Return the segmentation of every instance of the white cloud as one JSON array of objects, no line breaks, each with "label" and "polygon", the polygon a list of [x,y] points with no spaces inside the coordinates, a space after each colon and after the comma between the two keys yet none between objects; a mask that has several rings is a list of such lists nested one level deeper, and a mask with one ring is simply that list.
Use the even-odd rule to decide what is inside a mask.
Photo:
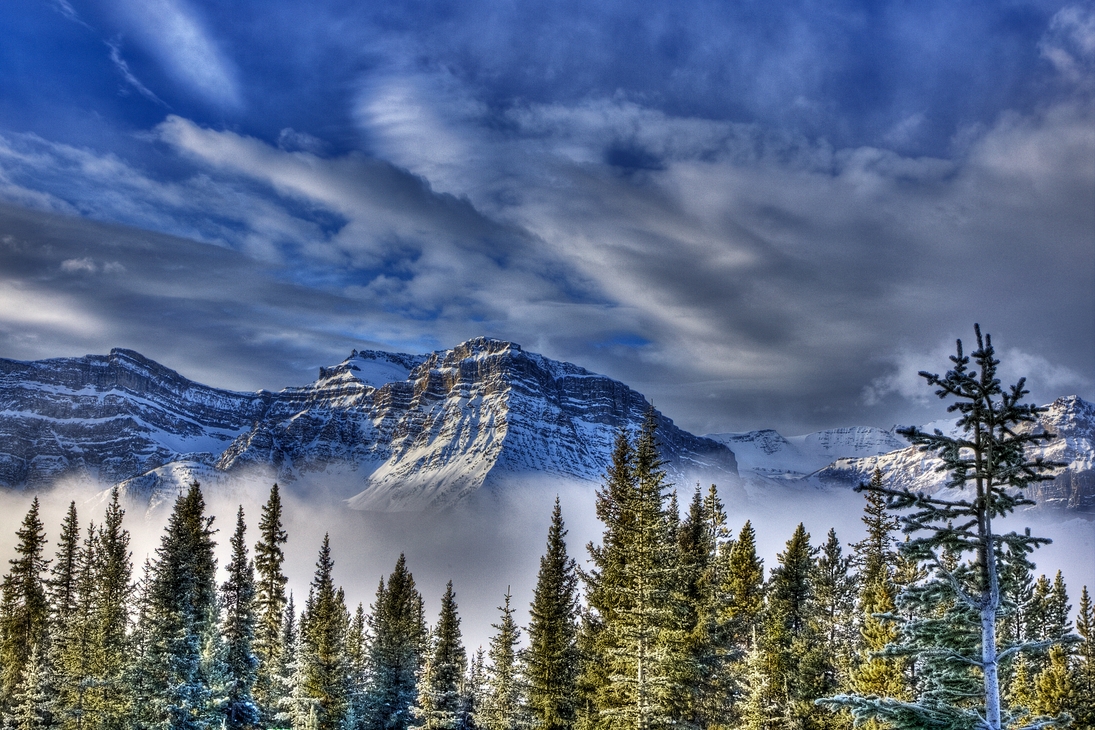
[{"label": "white cloud", "polygon": [[147,98],[159,104],[167,106],[133,74],[126,61],[121,55],[120,42],[118,40],[106,43],[110,51],[110,57],[115,66],[121,74],[124,80],[141,94]]},{"label": "white cloud", "polygon": [[159,59],[168,73],[192,92],[212,103],[229,108],[238,108],[243,104],[243,99],[233,66],[217,45],[193,8],[184,0],[125,0],[117,8],[146,51]]},{"label": "white cloud", "polygon": [[1095,88],[1095,4],[1087,2],[1067,6],[1058,11],[1054,16],[1046,33],[1039,45],[1039,49],[1043,57],[1050,61],[1060,74],[1068,81],[1089,90]]},{"label": "white cloud", "polygon": [[44,291],[17,281],[0,281],[0,329],[7,331],[14,327],[18,329],[28,326],[83,336],[99,334],[105,330],[105,323],[83,310],[77,301],[53,291]]}]

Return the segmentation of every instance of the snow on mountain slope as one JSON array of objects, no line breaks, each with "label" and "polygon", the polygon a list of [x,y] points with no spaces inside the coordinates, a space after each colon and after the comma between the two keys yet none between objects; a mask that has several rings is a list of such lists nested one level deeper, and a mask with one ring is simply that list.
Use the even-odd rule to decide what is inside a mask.
[{"label": "snow on mountain slope", "polygon": [[[1055,400],[1040,418],[1037,426],[1027,426],[1057,434],[1056,438],[1028,452],[1031,458],[1042,457],[1047,460],[1066,463],[1067,467],[1058,471],[1053,480],[1035,484],[1028,491],[1028,496],[1044,508],[1095,512],[1095,406],[1074,395]],[[839,459],[813,476],[822,485],[851,486],[869,480],[876,467],[880,469],[887,484],[898,488],[906,487],[931,493],[943,489],[948,479],[947,473],[938,471],[941,461],[925,454],[910,445],[877,457]],[[939,421],[924,427],[950,433],[954,431],[954,421]]]},{"label": "snow on mountain slope", "polygon": [[[500,489],[524,475],[550,475],[598,483],[618,429],[636,430],[649,403],[625,385],[581,368],[527,352],[514,343],[479,338],[428,356],[357,350],[339,365],[321,369],[315,383],[274,393],[231,393],[196,384],[134,353],[115,349],[110,355],[25,363],[0,359],[0,486],[41,488],[63,477],[121,483],[128,493],[155,503],[193,478],[228,489],[234,478],[256,473],[288,483],[320,485],[328,496],[348,498],[352,508],[376,510],[416,510],[449,506],[484,487]],[[682,431],[659,414],[659,436],[671,479],[704,478],[729,486],[737,479],[734,455],[723,445]]]},{"label": "snow on mountain slope", "polygon": [[740,433],[711,434],[707,437],[725,444],[733,451],[738,460],[739,472],[744,476],[750,475],[765,480],[775,479],[785,481],[801,479],[841,458],[875,456],[903,447],[906,443],[892,432],[870,427],[846,427],[786,438],[770,429]]},{"label": "snow on mountain slope", "polygon": [[48,485],[60,477],[113,482],[153,469],[189,453],[217,454],[248,428],[252,419],[263,410],[270,394],[233,393],[196,384],[130,350],[114,349],[109,355],[27,362],[0,360],[0,487],[38,487]]}]

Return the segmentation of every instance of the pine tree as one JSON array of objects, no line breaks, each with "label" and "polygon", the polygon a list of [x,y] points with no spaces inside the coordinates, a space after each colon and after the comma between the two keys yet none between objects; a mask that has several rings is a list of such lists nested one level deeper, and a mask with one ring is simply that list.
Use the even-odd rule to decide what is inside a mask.
[{"label": "pine tree", "polygon": [[583,684],[591,693],[591,711],[583,723],[646,729],[680,721],[673,683],[682,676],[687,661],[683,625],[672,601],[678,567],[676,536],[677,517],[665,508],[667,486],[656,446],[656,414],[649,409],[632,453],[624,434],[618,440],[605,489],[598,492],[597,515],[606,523],[602,547],[590,547],[594,570],[584,574],[588,587],[587,600],[596,617],[586,623],[592,633],[587,642],[591,651]]},{"label": "pine tree", "polygon": [[426,646],[426,628],[424,619],[422,598],[416,588],[413,575],[407,570],[405,556],[401,554],[386,584],[381,580],[371,612],[369,624],[372,636],[368,652],[368,662],[370,678],[367,691],[367,727],[371,730],[405,730],[412,722],[410,711],[418,696],[417,682]]},{"label": "pine tree", "polygon": [[228,578],[221,588],[223,612],[222,636],[226,647],[225,656],[227,685],[226,691],[225,727],[231,730],[243,730],[259,724],[260,714],[252,695],[258,661],[253,649],[256,620],[254,609],[255,594],[254,565],[249,559],[245,537],[246,527],[242,505],[238,510],[236,530],[230,541],[232,553],[227,569]]},{"label": "pine tree", "polygon": [[278,486],[275,482],[262,510],[259,527],[260,538],[255,547],[256,595],[254,605],[256,619],[255,636],[253,650],[259,662],[252,696],[259,708],[262,721],[269,722],[277,715],[282,686],[280,679],[285,673],[282,636],[286,605],[285,586],[288,578],[282,573],[285,556],[281,546],[287,542],[288,536],[282,526],[282,505]]},{"label": "pine tree", "polygon": [[56,680],[57,695],[54,716],[60,727],[67,729],[92,727],[87,717],[87,689],[93,681],[91,660],[96,644],[96,616],[98,580],[97,576],[99,536],[94,523],[89,523],[85,538],[76,555],[74,601],[71,616],[59,621],[51,646]]},{"label": "pine tree", "polygon": [[355,730],[359,728],[363,730],[367,725],[368,707],[367,703],[368,661],[366,628],[367,622],[363,605],[359,603],[351,620],[346,640],[347,661],[349,666],[349,683],[350,689],[347,727]]},{"label": "pine tree", "polygon": [[[854,654],[858,637],[856,627],[855,585],[849,571],[853,560],[843,556],[842,548],[834,529],[830,529],[825,544],[821,547],[815,568],[814,593],[816,632],[819,638],[823,665],[822,674],[819,678],[820,696],[847,690],[849,686]],[[850,717],[842,716],[834,719],[835,726],[845,727],[851,725]]]},{"label": "pine tree", "polygon": [[809,727],[824,722],[813,701],[823,694],[827,667],[822,635],[817,631],[816,617],[818,613],[815,591],[815,557],[818,550],[810,545],[810,537],[800,522],[782,553],[777,556],[777,565],[772,571],[767,590],[767,601],[758,638],[754,672],[760,675],[759,687],[750,695],[744,714],[748,728],[768,727],[774,722],[789,727]]},{"label": "pine tree", "polygon": [[349,666],[346,650],[346,637],[350,626],[342,589],[335,589],[332,574],[334,564],[330,552],[329,536],[325,535],[320,551],[306,606],[300,621],[299,661],[302,678],[301,690],[314,707],[317,730],[340,730],[349,712]]},{"label": "pine tree", "polygon": [[507,588],[503,606],[498,608],[502,613],[500,621],[492,626],[497,632],[490,641],[489,654],[490,664],[487,675],[484,699],[477,715],[477,725],[485,730],[518,730],[526,726],[523,716],[523,693],[517,663],[517,648],[521,632],[513,617],[514,610],[510,606],[511,596]]},{"label": "pine tree", "polygon": [[[871,480],[872,491],[865,491],[866,502],[862,520],[867,528],[867,536],[855,545],[855,563],[860,567],[858,578],[861,586],[858,605],[859,615],[859,655],[849,678],[849,689],[859,694],[907,699],[904,662],[901,658],[880,656],[880,652],[897,640],[899,635],[897,621],[893,614],[896,609],[895,599],[897,590],[894,574],[898,556],[894,548],[894,533],[900,525],[899,520],[888,513],[884,495],[877,491],[884,486],[881,470],[876,469]],[[871,718],[863,724],[870,730],[879,730],[882,726],[878,720]]]},{"label": "pine tree", "polygon": [[432,647],[420,681],[417,705],[414,709],[416,726],[431,730],[462,730],[459,722],[463,705],[461,686],[467,664],[467,658],[461,640],[460,623],[452,584],[449,580],[443,597],[438,623],[433,633]]},{"label": "pine tree", "polygon": [[36,644],[30,648],[26,666],[14,696],[13,711],[5,716],[5,725],[12,727],[16,730],[47,730],[53,726],[53,717],[54,709],[52,679],[49,664]]},{"label": "pine tree", "polygon": [[528,704],[532,723],[539,730],[571,730],[576,718],[576,698],[579,663],[577,644],[578,622],[578,593],[576,565],[568,556],[565,541],[566,532],[557,496],[548,533],[546,552],[542,559],[530,611],[529,647],[524,656],[524,670],[528,685]]},{"label": "pine tree", "polygon": [[1095,728],[1095,610],[1086,585],[1082,589],[1077,617],[1077,632],[1083,641],[1076,647],[1076,660],[1073,671],[1073,685],[1075,689],[1075,726],[1079,728]]},{"label": "pine tree", "polygon": [[[1026,447],[1051,439],[1054,435],[1018,427],[1036,422],[1041,409],[1021,402],[1026,393],[1023,379],[1006,393],[995,376],[998,362],[990,339],[975,325],[978,348],[968,357],[963,354],[961,340],[946,376],[921,372],[940,398],[955,398],[947,410],[959,412],[958,438],[913,428],[898,431],[922,450],[937,455],[951,476],[947,486],[956,489],[974,488],[969,499],[948,499],[905,490],[879,489],[887,498],[887,509],[913,510],[902,517],[906,532],[923,535],[906,544],[908,554],[933,572],[924,583],[904,590],[897,604],[917,608],[924,617],[904,623],[901,644],[892,651],[916,656],[924,666],[915,702],[847,695],[824,700],[833,707],[849,706],[858,719],[881,718],[900,728],[944,724],[1001,730],[1006,717],[1000,701],[1000,662],[1023,648],[997,646],[997,623],[1006,609],[1002,599],[999,556],[1007,551],[1028,551],[1046,540],[1013,533],[997,535],[992,521],[1031,501],[1022,496],[1022,488],[1050,477],[1046,472],[1058,465],[1024,456]],[[971,562],[961,562],[965,554],[971,555]]]},{"label": "pine tree", "polygon": [[203,661],[210,636],[216,632],[217,605],[216,566],[212,524],[213,518],[205,515],[205,505],[199,484],[195,481],[177,500],[147,580],[138,630],[141,653],[135,672],[138,679],[132,683],[137,696],[133,698],[131,719],[140,724],[166,726],[181,730],[197,730],[221,724],[209,709],[213,695]]},{"label": "pine tree", "polygon": [[102,525],[97,534],[94,569],[94,629],[91,635],[91,653],[89,687],[85,702],[93,727],[110,730],[125,727],[129,715],[128,696],[125,680],[130,658],[129,636],[132,569],[129,532],[122,527],[125,511],[121,508],[119,491],[116,486],[112,491]]},{"label": "pine tree", "polygon": [[45,573],[50,561],[43,557],[46,540],[39,514],[39,503],[36,496],[16,534],[18,541],[16,549],[18,557],[9,561],[11,569],[3,578],[0,602],[0,699],[3,707],[11,707],[15,701],[15,694],[22,682],[25,669],[33,647],[39,647],[39,651],[48,651],[48,626],[50,614],[46,591]]}]

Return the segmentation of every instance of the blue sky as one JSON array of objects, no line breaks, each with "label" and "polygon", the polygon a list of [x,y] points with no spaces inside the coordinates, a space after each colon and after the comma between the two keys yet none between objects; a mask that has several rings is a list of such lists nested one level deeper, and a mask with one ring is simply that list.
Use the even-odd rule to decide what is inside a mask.
[{"label": "blue sky", "polygon": [[935,418],[940,410],[914,372],[944,369],[955,337],[970,337],[975,320],[994,335],[1011,375],[1026,374],[1039,401],[1072,392],[1095,398],[1095,2],[475,2],[329,2],[158,0],[9,0],[0,19],[0,357],[32,359],[131,347],[202,382],[243,390],[305,383],[356,346],[424,352],[486,334],[625,380],[681,425],[698,433],[774,426],[787,433],[859,422],[885,426]]}]

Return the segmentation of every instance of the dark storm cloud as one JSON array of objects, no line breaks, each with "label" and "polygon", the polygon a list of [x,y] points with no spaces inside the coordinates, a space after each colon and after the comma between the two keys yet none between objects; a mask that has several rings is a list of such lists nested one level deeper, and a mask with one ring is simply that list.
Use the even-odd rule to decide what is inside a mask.
[{"label": "dark storm cloud", "polygon": [[17,3],[0,21],[0,197],[15,206],[0,213],[8,237],[0,312],[9,357],[43,357],[131,346],[193,377],[236,387],[281,387],[367,343],[423,352],[484,333],[621,378],[644,391],[684,427],[700,432],[775,426],[787,432],[863,421],[883,426],[936,416],[910,371],[945,367],[945,353],[979,321],[1032,377],[1037,399],[1074,391],[1091,398],[1095,357],[1095,118],[1095,11],[1091,3],[781,3],[434,3],[232,3],[156,0],[150,3]]}]

